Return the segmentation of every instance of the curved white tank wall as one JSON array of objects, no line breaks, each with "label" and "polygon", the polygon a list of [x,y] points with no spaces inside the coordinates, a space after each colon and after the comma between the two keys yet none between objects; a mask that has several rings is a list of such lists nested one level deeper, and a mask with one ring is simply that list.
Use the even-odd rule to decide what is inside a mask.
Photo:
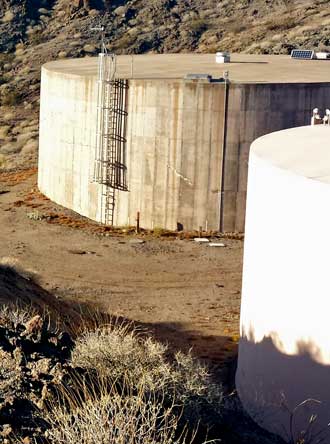
[{"label": "curved white tank wall", "polygon": [[[251,147],[249,167],[241,319],[241,336],[236,380],[238,392],[244,406],[253,418],[266,429],[279,434],[289,442],[290,434],[297,440],[304,435],[307,443],[330,442],[330,377],[330,190],[330,127],[318,126],[297,128],[270,134],[257,140]],[[318,415],[314,423],[308,424],[312,414]],[[317,441],[323,436],[326,441]]]}]

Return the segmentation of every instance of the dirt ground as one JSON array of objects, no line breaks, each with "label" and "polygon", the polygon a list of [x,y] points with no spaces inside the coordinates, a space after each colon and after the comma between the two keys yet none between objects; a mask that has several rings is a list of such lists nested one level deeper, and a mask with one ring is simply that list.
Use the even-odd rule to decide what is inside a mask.
[{"label": "dirt ground", "polygon": [[0,262],[8,260],[17,263],[24,269],[31,270],[37,274],[40,285],[47,290],[58,300],[66,300],[78,305],[92,304],[113,315],[136,321],[154,332],[157,338],[169,343],[173,349],[193,349],[193,353],[220,368],[232,360],[236,356],[239,331],[239,319],[243,240],[224,239],[225,248],[216,248],[198,244],[191,239],[180,238],[176,236],[164,237],[141,233],[111,232],[47,200],[36,189],[36,170],[15,173],[0,173]]}]

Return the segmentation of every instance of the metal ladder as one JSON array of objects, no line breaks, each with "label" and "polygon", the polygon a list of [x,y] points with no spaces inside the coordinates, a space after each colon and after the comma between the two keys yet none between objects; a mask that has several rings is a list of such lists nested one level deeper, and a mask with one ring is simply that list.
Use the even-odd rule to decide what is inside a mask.
[{"label": "metal ladder", "polygon": [[127,168],[126,165],[126,137],[125,139],[127,114],[126,109],[126,92],[128,87],[127,80],[115,79],[116,63],[114,56],[105,54],[101,54],[99,60],[98,102],[97,125],[98,128],[95,154],[94,171],[94,181],[102,185],[101,216],[101,220],[104,224],[113,226],[114,222],[116,195],[116,190],[121,191],[128,191],[126,177]]},{"label": "metal ladder", "polygon": [[116,191],[114,188],[107,186],[102,187],[104,188],[102,196],[102,211],[104,214],[102,215],[102,219],[104,224],[113,226],[114,220],[114,213],[115,209],[116,195],[115,196]]}]

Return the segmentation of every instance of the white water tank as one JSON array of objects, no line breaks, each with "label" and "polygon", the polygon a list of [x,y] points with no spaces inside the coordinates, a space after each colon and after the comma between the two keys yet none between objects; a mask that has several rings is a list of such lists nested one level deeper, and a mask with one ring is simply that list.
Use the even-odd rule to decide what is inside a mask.
[{"label": "white water tank", "polygon": [[329,60],[330,58],[330,53],[328,52],[316,52],[315,55],[316,59],[323,60]]},{"label": "white water tank", "polygon": [[330,443],[330,336],[330,128],[326,125],[317,125],[281,131],[259,138],[252,144],[249,160],[249,168],[241,314],[241,334],[236,382],[238,392],[244,407],[255,421],[265,428],[282,436],[287,442]]},{"label": "white water tank", "polygon": [[218,64],[225,63],[229,63],[230,61],[230,54],[227,52],[217,52],[216,55],[216,63],[220,63]]}]

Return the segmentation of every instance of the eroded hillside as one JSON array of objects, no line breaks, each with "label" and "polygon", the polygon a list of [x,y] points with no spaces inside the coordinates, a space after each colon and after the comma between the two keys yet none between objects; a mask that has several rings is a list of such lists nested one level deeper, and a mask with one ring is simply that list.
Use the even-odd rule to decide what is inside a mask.
[{"label": "eroded hillside", "polygon": [[9,167],[36,162],[38,123],[40,66],[46,61],[59,58],[92,56],[98,52],[98,35],[90,28],[100,23],[105,26],[108,49],[117,53],[172,52],[212,52],[221,49],[237,52],[260,53],[287,53],[298,47],[330,49],[330,10],[328,0],[316,0],[312,2],[304,0],[115,0],[76,0],[69,2],[65,0],[0,0],[0,162],[2,166]]}]

